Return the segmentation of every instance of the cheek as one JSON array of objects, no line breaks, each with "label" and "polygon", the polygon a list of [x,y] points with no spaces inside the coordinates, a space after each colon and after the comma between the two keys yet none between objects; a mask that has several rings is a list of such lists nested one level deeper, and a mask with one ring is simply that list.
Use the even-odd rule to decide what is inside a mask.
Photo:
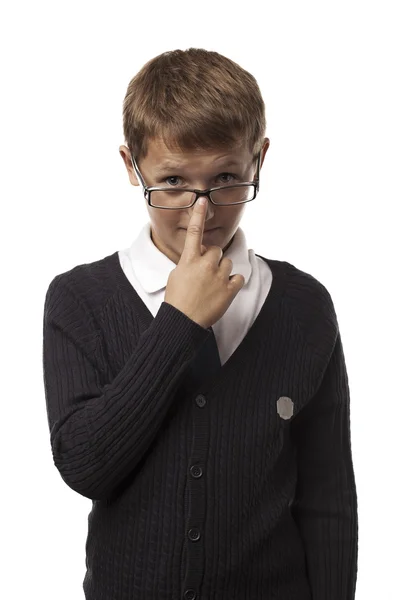
[{"label": "cheek", "polygon": [[[164,243],[172,246],[180,240],[181,234],[186,232],[179,229],[180,225],[179,219],[176,215],[171,216],[170,214],[158,214],[152,218],[153,227],[158,233],[160,238],[164,240]],[[160,210],[159,213],[168,212]]]},{"label": "cheek", "polygon": [[153,223],[155,228],[166,233],[171,231],[171,232],[179,226],[179,218],[178,211],[176,211],[177,214],[173,211],[164,210],[155,208],[148,205],[148,211],[151,222]]},{"label": "cheek", "polygon": [[225,212],[224,218],[220,221],[225,225],[227,229],[231,228],[237,225],[241,218],[245,209],[246,203],[237,207],[232,207],[232,210],[229,210],[229,214]]}]

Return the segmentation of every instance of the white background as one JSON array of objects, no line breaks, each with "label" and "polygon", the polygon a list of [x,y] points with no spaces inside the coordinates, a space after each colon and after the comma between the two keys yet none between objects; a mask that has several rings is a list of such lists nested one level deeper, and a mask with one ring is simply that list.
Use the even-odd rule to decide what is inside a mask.
[{"label": "white background", "polygon": [[399,360],[398,273],[399,139],[399,25],[395,2],[342,0],[235,3],[229,2],[62,2],[5,2],[0,13],[1,87],[1,148],[2,342],[2,491],[1,498],[3,559],[0,592],[1,598],[83,599],[84,551],[91,502],[66,486],[52,462],[42,376],[42,324],[44,296],[51,278],[79,264],[96,260],[129,245],[148,217],[140,188],[131,186],[117,147],[123,143],[122,103],[129,81],[149,58],[168,50],[201,47],[227,55],[256,77],[266,103],[267,135],[271,141],[261,173],[260,193],[256,201],[248,205],[241,223],[251,248],[265,257],[286,260],[320,280],[331,293],[338,317],[350,381],[353,458],[359,502],[359,568],[356,600],[399,599],[399,533],[398,480]]}]

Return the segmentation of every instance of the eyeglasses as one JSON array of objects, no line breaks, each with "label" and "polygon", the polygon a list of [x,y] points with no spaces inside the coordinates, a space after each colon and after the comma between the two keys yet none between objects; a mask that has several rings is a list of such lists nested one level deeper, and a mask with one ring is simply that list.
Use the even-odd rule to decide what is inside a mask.
[{"label": "eyeglasses", "polygon": [[200,196],[207,196],[210,201],[215,205],[219,205],[224,206],[245,203],[255,199],[259,190],[259,179],[261,150],[257,157],[257,167],[256,176],[254,180],[250,182],[243,182],[238,184],[214,187],[209,189],[203,190],[183,188],[174,189],[163,187],[147,186],[138,168],[135,158],[131,155],[131,161],[134,169],[143,187],[144,195],[150,206],[157,208],[173,210],[187,208],[193,206]]}]

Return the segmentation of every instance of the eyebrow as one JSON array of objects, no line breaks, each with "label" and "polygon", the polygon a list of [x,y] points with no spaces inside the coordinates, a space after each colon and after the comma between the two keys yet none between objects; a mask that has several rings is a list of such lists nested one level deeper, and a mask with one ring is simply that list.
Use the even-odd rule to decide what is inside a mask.
[{"label": "eyebrow", "polygon": [[[182,165],[167,162],[160,165],[154,167],[155,173],[160,174],[174,170],[180,170],[186,167]],[[227,161],[215,168],[219,169],[226,168],[232,166],[241,166],[240,162],[234,159],[228,159]]]}]

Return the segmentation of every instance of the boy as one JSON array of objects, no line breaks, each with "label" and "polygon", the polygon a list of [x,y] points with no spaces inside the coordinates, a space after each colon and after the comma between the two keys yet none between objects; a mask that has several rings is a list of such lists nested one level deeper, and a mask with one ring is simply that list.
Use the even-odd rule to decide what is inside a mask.
[{"label": "boy", "polygon": [[55,464],[68,487],[92,500],[86,547],[86,573],[83,584],[86,600],[246,600],[353,600],[356,586],[358,539],[357,497],[351,453],[348,379],[336,313],[329,291],[316,279],[287,262],[265,258],[248,249],[239,223],[247,202],[256,199],[261,169],[269,143],[265,133],[264,104],[255,78],[237,64],[215,52],[192,48],[167,52],[150,60],[130,82],[124,103],[125,144],[119,148],[132,185],[142,185],[150,220],[130,247],[55,276],[47,290],[44,312],[43,365],[51,446]]}]

